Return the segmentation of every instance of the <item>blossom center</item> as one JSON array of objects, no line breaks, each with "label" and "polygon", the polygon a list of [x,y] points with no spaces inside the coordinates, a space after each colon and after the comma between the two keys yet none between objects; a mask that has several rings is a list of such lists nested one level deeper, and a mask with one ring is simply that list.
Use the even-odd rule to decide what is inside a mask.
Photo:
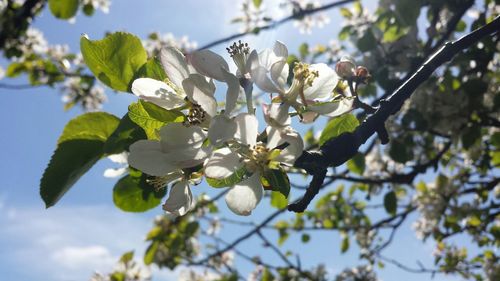
[{"label": "blossom center", "polygon": [[184,122],[183,123],[184,126],[188,127],[194,125],[199,125],[203,123],[206,120],[207,114],[202,108],[201,106],[195,103],[190,102],[190,107],[188,113]]},{"label": "blossom center", "polygon": [[232,45],[227,48],[226,49],[230,55],[236,65],[238,69],[242,75],[246,73],[246,64],[250,50],[248,43],[242,43],[240,39],[237,44],[235,41]]},{"label": "blossom center", "polygon": [[305,85],[312,86],[314,79],[318,77],[320,73],[316,70],[312,70],[310,69],[310,65],[305,63],[297,63],[294,67],[293,71],[294,75],[294,79],[295,79],[301,82]]},{"label": "blossom center", "polygon": [[262,143],[258,143],[252,148],[250,148],[250,152],[245,162],[246,162],[246,166],[249,170],[253,171],[262,170],[269,164],[270,160],[269,158],[270,154],[270,150]]}]

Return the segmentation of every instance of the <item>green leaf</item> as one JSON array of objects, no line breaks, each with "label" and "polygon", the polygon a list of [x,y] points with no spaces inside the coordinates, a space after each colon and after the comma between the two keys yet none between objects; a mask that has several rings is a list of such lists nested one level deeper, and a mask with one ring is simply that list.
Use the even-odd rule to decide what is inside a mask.
[{"label": "green leaf", "polygon": [[397,210],[397,200],[396,193],[393,191],[389,191],[391,192],[386,193],[384,197],[384,207],[387,212],[392,215],[395,215]]},{"label": "green leaf", "polygon": [[465,22],[462,20],[460,20],[457,24],[455,31],[460,32],[464,32],[467,26]]},{"label": "green leaf", "polygon": [[143,212],[156,207],[160,204],[162,199],[166,192],[165,188],[160,192],[156,192],[153,187],[147,184],[146,181],[145,174],[140,177],[135,177],[128,175],[118,181],[113,190],[113,201],[117,207],[126,212]]},{"label": "green leaf", "polygon": [[357,174],[362,175],[365,169],[365,158],[363,154],[359,153],[357,153],[354,157],[347,162],[347,166],[350,171]]},{"label": "green leaf", "polygon": [[156,105],[152,103],[141,100],[137,102],[130,105],[128,109],[128,115],[130,120],[142,128],[146,133],[148,139],[158,139],[156,131],[168,123],[177,122],[184,122],[184,116],[181,111],[171,110],[167,110]]},{"label": "green leaf", "polygon": [[278,192],[271,192],[271,206],[272,206],[278,209],[282,209],[286,207],[288,205],[288,201],[287,199],[282,193]]},{"label": "green leaf", "polygon": [[404,163],[411,160],[414,156],[413,151],[411,147],[400,140],[395,139],[391,141],[391,142],[389,150],[389,154],[392,159],[399,163]]},{"label": "green leaf", "polygon": [[299,47],[299,53],[301,58],[304,59],[309,53],[309,47],[307,43],[302,43]]},{"label": "green leaf", "polygon": [[251,172],[247,170],[245,166],[242,166],[233,173],[233,174],[226,178],[222,179],[217,179],[206,177],[206,180],[208,184],[212,187],[219,188],[224,187],[233,186],[238,183],[251,176],[252,174]]},{"label": "green leaf", "polygon": [[151,58],[153,59],[150,59],[142,66],[141,67],[136,74],[136,75],[135,79],[144,77],[149,78],[156,79],[154,80],[164,81],[167,77],[162,65],[161,64],[156,58]]},{"label": "green leaf", "polygon": [[261,5],[263,1],[264,0],[253,0],[253,3],[256,8],[259,8]]},{"label": "green leaf", "polygon": [[356,44],[358,48],[361,52],[367,52],[377,47],[377,40],[374,35],[371,29],[367,29],[363,35],[357,40]]},{"label": "green leaf", "polygon": [[351,34],[352,28],[352,26],[346,25],[348,26],[344,26],[339,33],[338,38],[339,36],[339,40],[343,41],[347,39]]},{"label": "green leaf", "polygon": [[341,7],[343,8],[340,8],[340,12],[343,17],[349,19],[351,19],[353,16],[352,12],[349,9],[345,8]]},{"label": "green leaf", "polygon": [[16,62],[12,63],[7,67],[5,74],[6,76],[11,78],[19,76],[23,72],[27,71],[27,68],[26,63]]},{"label": "green leaf", "polygon": [[350,244],[350,241],[348,236],[345,236],[342,241],[341,244],[341,253],[345,253],[349,248]]},{"label": "green leaf", "polygon": [[147,62],[147,54],[143,47],[140,39],[132,34],[121,32],[117,32],[106,36],[104,39],[92,41],[83,36],[80,41],[81,51],[86,64],[96,77],[105,84],[115,90],[125,92],[129,90],[137,71]]},{"label": "green leaf", "polygon": [[47,208],[52,206],[72,187],[74,183],[96,163],[104,154],[103,147],[105,142],[117,126],[119,122],[117,117],[103,112],[97,112],[93,113],[87,113],[72,120],[67,124],[60,138],[56,149],[42,177],[40,185],[40,194],[45,203]]},{"label": "green leaf", "polygon": [[132,260],[134,256],[134,251],[130,251],[125,253],[121,256],[120,261],[120,262],[124,263],[128,263],[128,262],[132,261]]},{"label": "green leaf", "polygon": [[306,243],[310,241],[310,235],[306,233],[304,233],[303,235],[302,233],[301,240],[303,243]]},{"label": "green leaf", "polygon": [[106,142],[109,136],[111,136],[119,124],[119,119],[113,115],[103,112],[93,112],[84,114],[77,117],[68,122],[64,129],[58,141],[58,145],[69,140],[96,140]]},{"label": "green leaf", "polygon": [[145,265],[149,265],[153,263],[154,261],[155,256],[158,250],[160,243],[159,241],[154,241],[147,249],[145,254],[144,257],[144,263]]},{"label": "green leaf", "polygon": [[85,4],[82,9],[83,13],[87,16],[92,16],[94,14],[95,10],[93,6],[94,5],[89,4]]},{"label": "green leaf", "polygon": [[75,16],[76,12],[78,11],[79,1],[80,0],[49,0],[49,8],[51,12],[56,18],[63,19],[69,19]]},{"label": "green leaf", "polygon": [[385,43],[390,43],[394,42],[402,37],[407,34],[410,28],[409,27],[403,28],[397,25],[392,25],[384,32],[382,42]]},{"label": "green leaf", "polygon": [[107,154],[117,154],[127,150],[128,151],[129,146],[135,142],[141,139],[146,139],[147,137],[143,129],[135,123],[131,121],[127,113],[120,121],[119,125],[116,129],[110,136],[107,140],[104,146],[104,152]]},{"label": "green leaf", "polygon": [[330,120],[323,130],[319,140],[319,144],[322,145],[327,141],[340,135],[346,132],[350,132],[354,131],[359,124],[359,122],[356,117],[352,114],[347,114],[340,116]]},{"label": "green leaf", "polygon": [[286,198],[288,197],[290,190],[290,182],[286,172],[281,169],[277,170],[273,169],[266,169],[261,176],[261,182],[264,188],[264,189],[278,192],[282,194]]}]

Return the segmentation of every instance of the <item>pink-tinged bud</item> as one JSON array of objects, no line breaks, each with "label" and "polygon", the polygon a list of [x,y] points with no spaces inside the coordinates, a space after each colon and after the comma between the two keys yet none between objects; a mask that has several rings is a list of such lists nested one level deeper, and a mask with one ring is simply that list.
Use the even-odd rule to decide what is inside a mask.
[{"label": "pink-tinged bud", "polygon": [[355,69],[356,67],[353,61],[350,57],[342,57],[340,61],[336,64],[335,69],[336,73],[342,78],[344,79],[348,79],[352,78],[355,74]]},{"label": "pink-tinged bud", "polygon": [[356,72],[356,76],[361,77],[368,77],[370,75],[368,69],[366,67],[362,66],[358,66],[356,69],[355,74]]},{"label": "pink-tinged bud", "polygon": [[355,71],[355,75],[358,79],[361,82],[366,83],[367,81],[371,76],[367,68],[363,66],[358,66]]}]

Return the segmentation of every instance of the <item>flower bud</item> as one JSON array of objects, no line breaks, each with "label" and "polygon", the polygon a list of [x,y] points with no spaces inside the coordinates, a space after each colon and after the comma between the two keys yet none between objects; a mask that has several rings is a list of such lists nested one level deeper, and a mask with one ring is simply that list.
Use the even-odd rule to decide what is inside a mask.
[{"label": "flower bud", "polygon": [[363,66],[358,66],[355,71],[355,75],[360,82],[364,83],[368,82],[367,81],[371,76],[367,68]]},{"label": "flower bud", "polygon": [[355,67],[356,67],[351,57],[342,57],[340,61],[336,64],[335,70],[338,75],[342,78],[344,79],[348,79],[354,76],[355,74]]}]

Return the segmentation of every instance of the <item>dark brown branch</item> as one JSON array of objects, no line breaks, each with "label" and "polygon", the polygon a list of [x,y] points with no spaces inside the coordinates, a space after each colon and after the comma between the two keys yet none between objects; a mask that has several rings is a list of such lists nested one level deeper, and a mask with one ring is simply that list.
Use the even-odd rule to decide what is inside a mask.
[{"label": "dark brown branch", "polygon": [[496,17],[493,21],[453,42],[446,43],[441,49],[424,62],[422,66],[391,95],[386,100],[381,101],[379,109],[352,132],[346,133],[328,141],[320,147],[320,152],[312,152],[306,151],[296,160],[295,167],[303,169],[313,176],[313,181],[316,183],[310,185],[311,191],[307,190],[302,200],[294,204],[290,205],[289,209],[296,212],[302,212],[312,200],[317,193],[316,189],[318,185],[317,182],[320,178],[320,173],[330,166],[340,166],[353,157],[358,151],[360,146],[364,143],[374,134],[384,127],[385,121],[392,115],[398,112],[405,101],[409,98],[419,85],[426,81],[437,68],[451,60],[455,55],[471,46],[487,36],[497,33],[500,28],[500,17]]},{"label": "dark brown branch", "polygon": [[[315,8],[311,9],[303,10],[297,13],[293,13],[293,14],[280,20],[276,21],[272,23],[258,28],[258,32],[271,29],[273,29],[291,20],[299,19],[307,15],[310,15],[322,11],[326,10],[349,3],[355,0],[341,0],[343,1],[338,1]],[[249,34],[256,34],[257,32],[251,31],[247,31],[245,32],[237,33],[214,41],[207,44],[199,48],[199,50],[204,49],[208,49],[220,44],[235,40]]]}]

